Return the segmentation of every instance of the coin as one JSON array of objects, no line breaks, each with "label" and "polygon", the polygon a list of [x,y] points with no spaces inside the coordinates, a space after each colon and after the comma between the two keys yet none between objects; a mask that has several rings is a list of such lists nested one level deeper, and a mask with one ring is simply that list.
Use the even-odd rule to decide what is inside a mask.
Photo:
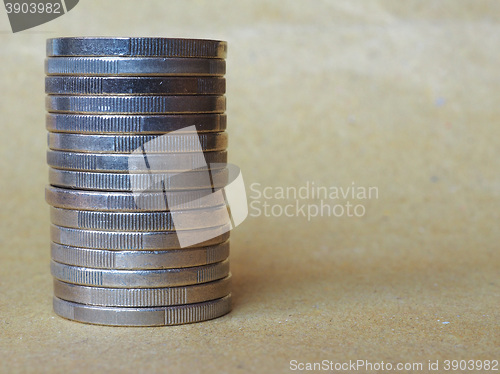
[{"label": "coin", "polygon": [[75,266],[93,268],[102,268],[122,270],[131,269],[161,269],[190,267],[204,265],[222,261],[229,257],[229,239],[221,244],[203,247],[185,248],[174,250],[146,251],[125,251],[94,249],[67,246],[55,243],[51,243],[51,255],[53,260],[57,262]]},{"label": "coin", "polygon": [[227,164],[226,101],[225,61],[227,42],[214,40],[154,38],[69,37],[47,40],[47,57],[45,61],[46,119],[50,187],[46,187],[46,200],[50,206],[51,272],[54,279],[54,311],[61,316],[80,322],[120,326],[157,326],[196,322],[218,317],[230,311],[229,232],[233,225],[226,197],[233,178],[233,166]]},{"label": "coin", "polygon": [[[99,173],[87,172],[64,170],[49,168],[49,183],[53,186],[67,188],[89,190],[118,191],[130,191],[134,188],[139,190],[158,191],[186,190],[191,189],[207,189],[211,188],[216,189],[222,188],[228,184],[228,168],[210,170],[206,170],[178,173],[143,173],[139,174],[117,173]],[[210,173],[208,180],[206,172]]]},{"label": "coin", "polygon": [[222,262],[200,266],[171,269],[141,270],[130,270],[96,269],[72,266],[51,261],[51,272],[53,277],[63,282],[81,285],[106,287],[117,288],[151,288],[170,287],[190,285],[214,281],[228,276],[229,272],[229,260],[227,259]]},{"label": "coin", "polygon": [[225,78],[216,77],[119,77],[53,76],[45,77],[45,92],[48,94],[92,95],[143,94],[152,94],[159,95],[163,94],[174,95],[191,95],[195,94],[216,95],[221,95],[225,93]]},{"label": "coin", "polygon": [[144,308],[105,307],[99,306],[93,306],[65,301],[54,296],[53,302],[53,306],[55,313],[65,318],[82,322],[102,325],[119,326],[157,326],[174,325],[199,322],[216,318],[227,314],[231,309],[231,294],[219,299],[201,303],[189,304],[179,306]]},{"label": "coin", "polygon": [[58,226],[94,230],[133,231],[149,232],[154,231],[175,231],[175,221],[174,217],[181,220],[183,229],[196,229],[219,226],[223,225],[230,224],[230,219],[226,206],[220,206],[211,208],[199,209],[195,209],[188,211],[177,211],[173,217],[171,212],[108,212],[88,210],[73,210],[51,207],[50,212],[51,222]]},{"label": "coin", "polygon": [[226,130],[227,118],[225,114],[204,114],[162,115],[100,115],[78,114],[67,114],[47,113],[46,118],[46,129],[52,132],[89,133],[104,134],[108,133],[121,134],[160,134],[172,131],[180,131],[185,128],[189,128],[194,125],[197,132],[217,132]]},{"label": "coin", "polygon": [[124,113],[134,114],[151,113],[156,113],[160,114],[167,113],[223,113],[226,108],[225,96],[212,96],[208,95],[198,96],[86,96],[50,95],[46,97],[46,108],[49,112],[103,114]]},{"label": "coin", "polygon": [[147,170],[135,168],[135,165],[143,165],[144,156],[141,154],[110,154],[82,153],[58,151],[49,150],[47,153],[47,162],[49,166],[58,169],[88,171],[94,171],[127,172],[134,173],[179,171],[191,171],[198,168],[202,164],[208,164],[213,169],[215,164],[223,165],[227,160],[227,151],[222,151],[198,153],[200,152],[171,154],[166,159],[164,154],[151,154],[147,155],[148,160],[151,167]]},{"label": "coin", "polygon": [[63,38],[56,38],[47,40],[46,48],[47,56],[144,56],[167,57],[225,58],[227,53],[227,43],[223,41],[198,39],[135,37],[130,38],[126,37],[122,38],[90,37],[65,37]]},{"label": "coin", "polygon": [[45,71],[47,75],[102,75],[161,76],[190,76],[194,75],[199,76],[221,76],[225,74],[226,70],[226,65],[225,60],[221,59],[199,58],[191,58],[131,57],[48,57],[45,62]]},{"label": "coin", "polygon": [[134,212],[175,210],[175,211],[192,209],[213,208],[226,204],[220,194],[213,193],[211,189],[198,190],[159,192],[149,192],[147,191],[138,193],[126,192],[92,191],[65,189],[51,186],[47,186],[45,196],[48,203],[53,206],[59,208],[81,210]]},{"label": "coin", "polygon": [[[62,227],[51,225],[51,240],[56,243],[69,246],[96,249],[123,250],[158,250],[181,249],[176,232],[169,231],[151,232],[109,231],[86,230]],[[191,230],[186,230],[185,233],[193,236],[193,238],[200,238],[200,242],[190,247],[200,247],[219,244],[229,239],[229,226],[219,226],[211,228]]]},{"label": "coin", "polygon": [[63,300],[90,305],[132,307],[145,307],[168,306],[197,303],[217,299],[226,296],[230,293],[231,273],[227,277],[209,282],[193,285],[163,288],[117,288],[91,287],[67,283],[54,279],[54,295]]},{"label": "coin", "polygon": [[130,153],[135,151],[148,144],[148,154],[153,153],[173,153],[196,152],[201,148],[204,151],[221,151],[227,149],[228,139],[226,131],[217,133],[199,134],[189,134],[147,135],[90,135],[74,134],[52,133],[48,133],[48,145],[50,149],[75,152],[112,153]]}]

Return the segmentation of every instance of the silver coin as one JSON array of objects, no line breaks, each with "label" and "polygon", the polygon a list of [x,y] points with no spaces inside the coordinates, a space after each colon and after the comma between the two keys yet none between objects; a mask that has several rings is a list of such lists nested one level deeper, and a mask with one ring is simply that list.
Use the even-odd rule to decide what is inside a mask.
[{"label": "silver coin", "polygon": [[226,64],[224,59],[190,58],[130,57],[50,57],[45,60],[45,71],[47,75],[91,75],[150,76],[223,76],[226,72]]},{"label": "silver coin", "polygon": [[65,114],[47,113],[46,118],[46,127],[48,131],[55,132],[110,134],[160,134],[172,131],[180,131],[184,128],[195,126],[197,132],[217,132],[226,130],[227,118],[225,114],[200,114],[166,115],[96,115],[74,114]]},{"label": "silver coin", "polygon": [[213,193],[211,189],[201,190],[176,191],[162,192],[144,192],[137,194],[130,192],[89,191],[81,190],[67,189],[51,186],[47,186],[45,195],[47,203],[55,207],[60,208],[78,210],[107,211],[135,212],[154,211],[174,211],[193,209],[214,208],[225,204],[220,195]]},{"label": "silver coin", "polygon": [[220,133],[196,134],[191,134],[187,133],[183,134],[153,135],[90,135],[74,134],[52,133],[48,133],[48,145],[50,149],[75,152],[110,153],[133,153],[148,143],[148,153],[174,153],[195,152],[199,150],[201,145],[202,151],[221,151],[226,149],[228,144],[228,137],[226,132],[218,132]]},{"label": "silver coin", "polygon": [[135,165],[142,165],[145,156],[138,154],[112,154],[80,153],[48,150],[47,153],[47,162],[49,166],[58,169],[88,171],[100,171],[140,173],[151,172],[188,171],[199,168],[199,164],[208,164],[211,168],[215,168],[214,163],[224,167],[223,164],[227,162],[227,152],[225,151],[198,153],[200,152],[187,153],[169,154],[167,159],[164,154],[151,154],[147,155],[151,167],[147,170],[135,168]]},{"label": "silver coin", "polygon": [[222,298],[202,303],[188,304],[179,306],[144,308],[134,308],[112,307],[92,306],[64,301],[54,296],[53,303],[54,312],[60,316],[68,319],[86,323],[114,326],[159,326],[184,324],[204,321],[220,317],[230,312],[231,308],[231,294]]},{"label": "silver coin", "polygon": [[190,267],[204,265],[223,261],[228,258],[230,249],[229,239],[221,244],[210,246],[190,248],[184,248],[176,250],[152,251],[120,251],[112,250],[92,249],[68,246],[55,243],[51,243],[51,256],[53,260],[57,262],[75,266],[93,268],[103,268],[120,270],[147,269],[160,269]]},{"label": "silver coin", "polygon": [[154,191],[155,187],[159,191],[167,190],[165,191],[196,189],[222,188],[226,186],[228,182],[228,168],[209,170],[210,176],[207,184],[206,171],[183,172],[181,175],[177,173],[143,173],[139,174],[117,173],[98,173],[75,171],[64,170],[49,168],[49,183],[57,187],[88,190],[117,191],[131,191],[133,187],[136,189]]},{"label": "silver coin", "polygon": [[117,288],[91,287],[67,283],[54,279],[54,295],[63,300],[90,305],[130,307],[145,307],[168,306],[198,303],[221,298],[228,295],[231,291],[231,273],[228,276],[219,280],[194,285],[163,288]]},{"label": "silver coin", "polygon": [[64,282],[81,285],[105,287],[118,288],[148,288],[171,287],[190,285],[214,281],[228,276],[229,272],[229,260],[227,259],[221,262],[202,266],[170,269],[144,270],[126,270],[98,269],[79,267],[63,264],[51,260],[51,272],[54,278]]},{"label": "silver coin", "polygon": [[151,113],[163,114],[166,113],[172,114],[195,113],[223,113],[226,108],[226,96],[197,95],[199,96],[84,96],[50,95],[46,97],[46,108],[48,112],[103,114],[124,113],[134,114]]},{"label": "silver coin", "polygon": [[227,54],[227,43],[223,41],[198,39],[163,38],[151,37],[66,37],[62,38],[47,39],[46,50],[47,56],[143,56],[168,57],[220,58],[221,59],[225,58]]},{"label": "silver coin", "polygon": [[[69,246],[96,249],[123,250],[160,250],[181,249],[178,237],[177,232],[173,231],[150,232],[112,231],[106,231],[84,230],[51,225],[51,240],[56,243]],[[219,226],[211,228],[191,230],[184,231],[182,235],[190,235],[200,242],[190,247],[200,247],[214,245],[222,243],[229,239],[229,226]]]},{"label": "silver coin", "polygon": [[51,207],[50,212],[51,222],[57,226],[91,230],[132,231],[148,232],[155,231],[175,231],[175,220],[179,218],[183,229],[199,229],[230,224],[230,219],[226,206],[220,206],[209,208],[175,212],[175,219],[170,212],[108,212],[84,210],[70,210]]},{"label": "silver coin", "polygon": [[192,95],[196,94],[211,95],[224,95],[226,88],[225,79],[220,77],[103,77],[49,76],[45,78],[45,93],[60,95],[64,94],[71,95],[112,95],[125,94],[130,95],[141,94],[164,95]]}]

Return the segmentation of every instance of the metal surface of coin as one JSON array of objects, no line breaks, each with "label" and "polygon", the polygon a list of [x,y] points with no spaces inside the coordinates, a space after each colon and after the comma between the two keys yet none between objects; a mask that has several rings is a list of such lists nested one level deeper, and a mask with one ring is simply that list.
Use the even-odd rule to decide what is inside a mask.
[{"label": "metal surface of coin", "polygon": [[163,134],[172,131],[181,131],[185,128],[189,128],[194,125],[197,132],[217,132],[226,130],[227,118],[225,114],[197,114],[171,115],[96,115],[74,114],[65,114],[47,113],[46,118],[46,129],[52,132],[58,132],[100,134]]},{"label": "metal surface of coin", "polygon": [[126,113],[132,114],[153,113],[161,114],[166,113],[174,114],[193,113],[223,113],[226,108],[226,100],[225,96],[211,96],[207,95],[193,96],[83,96],[53,95],[46,97],[46,108],[48,112],[101,114]]},{"label": "metal surface of coin", "polygon": [[[50,212],[51,222],[57,226],[91,230],[132,231],[148,232],[155,231],[171,231],[175,230],[174,219],[171,212],[109,212],[86,210],[70,210],[51,207]],[[230,220],[226,206],[220,206],[206,209],[195,209],[187,211],[180,211],[176,212],[175,219],[181,219],[183,229],[198,229],[223,225],[230,224]]]},{"label": "metal surface of coin", "polygon": [[196,134],[182,134],[154,135],[93,135],[50,133],[48,135],[48,145],[50,149],[55,150],[89,153],[131,153],[148,144],[147,150],[148,154],[153,153],[173,153],[196,152],[201,148],[204,151],[221,151],[226,149],[228,144],[228,137],[226,132],[218,132],[220,133]]},{"label": "metal surface of coin", "polygon": [[67,246],[55,243],[51,243],[51,256],[54,261],[75,266],[93,268],[103,268],[120,270],[147,269],[161,269],[191,267],[220,262],[228,258],[230,250],[230,244],[228,240],[220,244],[211,246],[190,248],[184,248],[176,250],[148,251],[125,251],[94,249]]},{"label": "metal surface of coin", "polygon": [[230,312],[231,308],[231,294],[222,298],[206,302],[178,306],[146,308],[129,308],[92,306],[65,301],[58,298],[54,297],[53,302],[53,306],[55,313],[62,317],[86,323],[114,326],[157,326],[174,325],[198,322],[209,320],[222,316]]},{"label": "metal surface of coin", "polygon": [[221,164],[227,163],[227,151],[222,151],[198,153],[200,152],[187,153],[169,154],[167,159],[164,154],[151,154],[147,155],[150,166],[149,170],[135,168],[135,164],[140,165],[144,161],[144,156],[140,154],[114,154],[80,153],[48,150],[47,153],[47,162],[49,166],[58,169],[88,171],[94,171],[127,172],[132,173],[182,171],[191,171],[198,168],[200,164],[207,164],[213,169],[215,164],[225,167]]},{"label": "metal surface of coin", "polygon": [[202,266],[173,269],[143,270],[128,270],[96,269],[72,266],[51,261],[51,274],[57,279],[64,282],[81,285],[105,287],[118,288],[142,288],[173,287],[197,284],[214,281],[228,276],[229,272],[229,260],[227,259],[221,262]]},{"label": "metal surface of coin", "polygon": [[45,71],[47,75],[82,75],[97,76],[101,75],[138,76],[221,76],[225,74],[226,70],[226,62],[222,59],[194,58],[173,58],[151,57],[50,57],[45,60]]},{"label": "metal surface of coin", "polygon": [[117,173],[99,173],[75,171],[64,170],[49,168],[49,183],[54,186],[65,188],[89,190],[116,191],[131,191],[133,187],[136,189],[154,191],[166,191],[179,190],[221,188],[225,187],[228,182],[228,168],[209,170],[210,176],[207,184],[206,171],[183,172],[180,179],[178,173],[151,173],[147,174],[143,173],[139,174]]},{"label": "metal surface of coin", "polygon": [[87,191],[81,190],[64,189],[59,187],[47,186],[45,195],[47,203],[58,208],[77,210],[108,211],[124,212],[128,211],[133,212],[179,210],[214,208],[225,204],[225,201],[220,199],[220,195],[212,193],[212,189],[200,190],[158,192],[143,192],[136,194],[132,192]]},{"label": "metal surface of coin", "polygon": [[[123,250],[158,250],[181,249],[177,235],[175,231],[149,232],[100,231],[90,230],[84,230],[51,225],[51,240],[56,243],[69,246],[96,249]],[[201,241],[190,247],[200,247],[214,245],[222,243],[229,239],[229,226],[217,226],[219,227],[191,230],[186,230],[184,233],[192,236]]]},{"label": "metal surface of coin", "polygon": [[90,305],[130,307],[145,307],[168,306],[197,303],[221,298],[230,294],[231,277],[230,273],[228,276],[219,280],[194,285],[163,288],[113,288],[93,287],[78,285],[67,283],[54,279],[54,296],[67,301]]},{"label": "metal surface of coin", "polygon": [[225,79],[218,77],[118,77],[102,77],[50,76],[45,78],[45,92],[48,94],[63,95],[61,94],[76,95],[114,95],[123,94],[132,95],[136,94],[171,95],[192,95],[196,94],[211,95],[224,95],[226,88]]},{"label": "metal surface of coin", "polygon": [[48,39],[46,45],[46,52],[47,56],[144,56],[167,57],[223,58],[226,58],[227,52],[227,43],[223,41],[200,39],[165,38],[151,37],[64,37],[58,38]]}]

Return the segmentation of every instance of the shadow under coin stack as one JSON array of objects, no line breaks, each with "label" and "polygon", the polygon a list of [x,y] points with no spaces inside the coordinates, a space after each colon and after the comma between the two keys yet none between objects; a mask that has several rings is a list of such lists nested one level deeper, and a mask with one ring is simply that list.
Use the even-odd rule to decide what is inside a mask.
[{"label": "shadow under coin stack", "polygon": [[227,314],[231,309],[228,216],[227,207],[212,195],[227,182],[227,143],[225,107],[225,72],[226,42],[210,40],[153,38],[57,38],[47,40],[46,80],[49,177],[46,199],[51,206],[51,271],[54,278],[54,310],[61,317],[88,323],[125,326],[161,326],[204,321]]}]

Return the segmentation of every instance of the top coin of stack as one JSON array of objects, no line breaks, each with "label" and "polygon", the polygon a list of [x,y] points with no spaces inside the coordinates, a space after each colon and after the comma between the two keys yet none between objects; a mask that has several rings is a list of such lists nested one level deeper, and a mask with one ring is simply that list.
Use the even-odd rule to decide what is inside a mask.
[{"label": "top coin of stack", "polygon": [[[223,200],[216,198],[214,190],[227,184],[227,143],[225,107],[225,72],[226,42],[212,40],[153,38],[50,38],[47,43],[46,75],[47,111],[49,182],[45,198],[51,206],[52,274],[54,278],[54,311],[61,316],[82,322],[109,325],[152,326],[181,324],[212,319],[228,313],[231,307],[229,256],[229,215]],[[177,232],[194,244],[185,248]]]}]

